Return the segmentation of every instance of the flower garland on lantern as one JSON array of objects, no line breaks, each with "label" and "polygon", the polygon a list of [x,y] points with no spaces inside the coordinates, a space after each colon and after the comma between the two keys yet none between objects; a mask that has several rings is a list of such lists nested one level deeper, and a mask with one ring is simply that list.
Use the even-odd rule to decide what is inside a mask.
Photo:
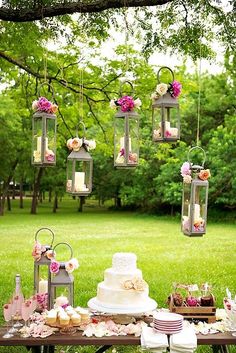
[{"label": "flower garland on lantern", "polygon": [[50,260],[53,258],[53,251],[51,249],[47,249],[46,247],[42,245],[37,241],[36,241],[34,246],[33,248],[32,255],[35,261],[40,261],[42,255],[46,257]]},{"label": "flower garland on lantern", "polygon": [[82,146],[83,147],[87,150],[85,151],[91,150],[96,148],[96,144],[95,140],[87,140],[83,138],[82,138],[74,137],[76,138],[72,138],[68,140],[67,141],[67,145],[68,149],[72,151],[72,150],[78,152]]},{"label": "flower garland on lantern", "polygon": [[181,83],[175,80],[174,81],[168,84],[164,83],[159,83],[156,87],[156,88],[155,92],[151,95],[151,99],[154,100],[156,100],[167,93],[170,93],[171,97],[174,98],[178,98],[181,93],[182,87]]},{"label": "flower garland on lantern", "polygon": [[37,100],[33,101],[32,106],[33,111],[44,112],[48,114],[55,114],[58,110],[58,106],[55,104],[49,101],[44,97],[41,97]]},{"label": "flower garland on lantern", "polygon": [[[71,259],[65,263],[65,270],[69,273],[71,273],[79,267],[79,264],[77,259],[75,258],[73,258]],[[59,272],[60,268],[60,262],[59,262],[54,259],[56,258],[52,259],[50,266],[50,272],[55,275]]]},{"label": "flower garland on lantern", "polygon": [[140,99],[139,98],[135,99],[131,96],[124,96],[118,99],[112,99],[110,102],[110,107],[114,109],[120,107],[120,108],[122,112],[130,112],[134,110],[135,108],[140,109],[140,107],[142,103]]}]

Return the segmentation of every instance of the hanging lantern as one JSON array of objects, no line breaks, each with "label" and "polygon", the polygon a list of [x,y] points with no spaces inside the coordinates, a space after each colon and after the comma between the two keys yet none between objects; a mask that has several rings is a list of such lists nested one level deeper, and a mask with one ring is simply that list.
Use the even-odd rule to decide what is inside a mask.
[{"label": "hanging lantern", "polygon": [[50,269],[52,275],[50,285],[50,309],[52,308],[57,298],[63,294],[67,297],[68,303],[69,305],[73,306],[74,300],[74,278],[72,274],[73,270],[77,269],[79,266],[77,259],[73,258],[73,251],[71,247],[68,243],[62,243],[57,244],[53,249],[54,254],[56,257],[55,250],[58,246],[65,245],[69,248],[70,252],[70,260],[66,262],[59,262],[55,260],[55,256],[51,262]]},{"label": "hanging lantern", "polygon": [[67,158],[67,178],[66,191],[70,194],[74,196],[85,196],[89,195],[92,191],[92,181],[93,165],[93,161],[91,156],[88,151],[89,149],[93,149],[97,146],[94,140],[86,140],[85,135],[85,125],[81,122],[79,123],[83,125],[84,135],[81,139],[77,137],[67,140],[67,147],[72,151]]},{"label": "hanging lantern", "polygon": [[[181,85],[178,81],[174,80],[174,74],[172,70],[168,67],[161,67],[157,74],[158,84],[155,92],[151,95],[152,101],[152,136],[154,142],[175,142],[180,139],[180,121],[179,104],[177,98],[181,92]],[[171,72],[172,76],[172,82],[169,84],[161,83],[160,78],[160,73],[162,69],[167,69]]]},{"label": "hanging lantern", "polygon": [[[119,109],[114,118],[114,166],[118,168],[126,168],[135,167],[138,165],[139,153],[139,114],[133,110],[137,108],[141,107],[141,102],[139,98],[135,99],[131,96],[123,96],[119,99],[115,100],[111,100],[110,105],[113,108],[117,108]],[[127,81],[123,83],[128,83],[131,87],[133,96],[133,86],[131,82]]]},{"label": "hanging lantern", "polygon": [[[44,97],[40,97],[38,100],[33,102],[32,107],[35,112],[32,118],[32,164],[36,166],[44,167],[56,165],[56,117],[55,112],[56,114],[58,108],[57,105],[49,101]],[[47,85],[51,90],[53,96],[53,88],[49,84],[45,82],[40,86],[39,93],[43,85]]]},{"label": "hanging lantern", "polygon": [[[33,250],[32,255],[34,259],[34,292],[41,295],[46,303],[44,304],[49,304],[48,289],[50,286],[51,276],[50,271],[50,267],[52,255],[52,247],[54,240],[54,234],[52,230],[48,228],[40,228],[35,235],[35,244]],[[38,240],[38,236],[40,232],[45,232],[45,231],[50,233],[51,239],[50,245],[41,245]]]},{"label": "hanging lantern", "polygon": [[[207,215],[208,189],[208,178],[210,177],[210,173],[209,169],[204,170],[205,156],[205,151],[200,147],[197,146],[190,149],[188,156],[188,161],[183,164],[181,168],[181,174],[183,177],[183,184],[182,207],[182,220],[181,229],[184,234],[191,237],[195,236],[202,236],[206,233]],[[202,150],[204,157],[202,165],[197,165],[190,162],[190,153],[196,149]]]}]

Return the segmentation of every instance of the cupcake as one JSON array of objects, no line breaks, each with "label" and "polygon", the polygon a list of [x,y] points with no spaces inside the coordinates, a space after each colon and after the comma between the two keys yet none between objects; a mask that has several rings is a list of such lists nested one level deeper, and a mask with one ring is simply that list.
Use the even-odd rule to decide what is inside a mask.
[{"label": "cupcake", "polygon": [[75,325],[79,325],[81,322],[81,316],[79,314],[75,313],[71,316],[71,318],[72,324]]},{"label": "cupcake", "polygon": [[66,314],[61,314],[59,318],[60,325],[65,326],[69,325],[70,317],[65,313]]}]

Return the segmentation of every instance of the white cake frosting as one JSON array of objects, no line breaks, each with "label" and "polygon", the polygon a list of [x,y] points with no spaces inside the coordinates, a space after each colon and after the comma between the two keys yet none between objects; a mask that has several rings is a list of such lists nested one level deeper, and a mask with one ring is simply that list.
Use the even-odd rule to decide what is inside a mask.
[{"label": "white cake frosting", "polygon": [[136,270],[137,266],[136,265],[137,258],[135,254],[133,253],[117,253],[113,255],[112,262],[112,269],[116,272],[125,272],[129,271]]},{"label": "white cake frosting", "polygon": [[131,253],[117,253],[113,255],[112,264],[112,268],[105,269],[104,276],[104,281],[98,284],[97,291],[96,303],[105,309],[130,309],[134,308],[145,307],[145,303],[148,303],[152,300],[149,297],[149,288],[147,283],[143,281],[142,272],[136,265],[137,258],[135,254]]}]

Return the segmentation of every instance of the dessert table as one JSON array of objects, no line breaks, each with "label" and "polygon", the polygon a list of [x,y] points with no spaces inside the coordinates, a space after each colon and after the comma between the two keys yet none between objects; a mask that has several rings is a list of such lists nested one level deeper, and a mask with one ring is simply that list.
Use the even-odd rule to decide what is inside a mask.
[{"label": "dessert table", "polygon": [[[95,353],[102,353],[112,346],[131,345],[140,345],[140,338],[133,335],[104,337],[99,338],[95,337],[88,337],[82,336],[82,332],[78,331],[72,335],[63,335],[57,332],[54,334],[45,338],[23,338],[19,336],[15,336],[9,339],[2,338],[6,330],[6,329],[3,325],[0,329],[0,346],[24,346],[31,350],[34,353],[40,353],[43,345],[43,353],[53,353],[55,346],[94,346],[98,347]],[[204,335],[200,334],[197,335],[197,341],[198,345],[208,345],[212,346],[213,352],[228,353],[228,345],[236,345],[236,337],[233,337],[231,333],[227,332],[223,333],[220,333]]]}]

